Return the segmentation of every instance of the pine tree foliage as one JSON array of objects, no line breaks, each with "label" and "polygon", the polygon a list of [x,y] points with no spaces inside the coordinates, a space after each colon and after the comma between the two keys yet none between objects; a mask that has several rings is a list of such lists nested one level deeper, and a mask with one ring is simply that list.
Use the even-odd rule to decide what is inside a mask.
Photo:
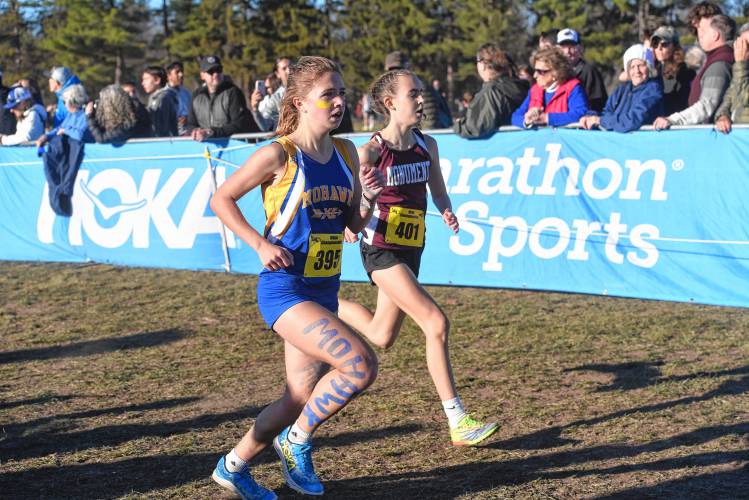
[{"label": "pine tree foliage", "polygon": [[54,2],[48,2],[45,9],[46,15],[42,22],[39,44],[49,65],[62,65],[70,67],[89,88],[100,88],[113,82],[119,82],[125,76],[133,77],[137,72],[136,66],[143,65],[145,44],[140,38],[147,26],[143,21],[149,17],[144,0],[59,0]]},{"label": "pine tree foliage", "polygon": [[[524,63],[536,45],[537,35],[549,29],[573,28],[582,33],[586,59],[596,64],[612,78],[620,71],[623,51],[662,24],[674,25],[682,35],[683,45],[695,41],[685,25],[686,14],[696,0],[608,0],[601,2],[577,0],[315,0],[0,0],[0,63],[8,83],[22,76],[33,76],[40,80],[42,71],[54,65],[67,65],[81,78],[92,93],[108,83],[124,80],[139,80],[143,66],[183,60],[188,87],[199,86],[198,57],[212,54],[222,56],[226,73],[243,89],[272,70],[277,57],[313,54],[329,56],[341,64],[353,102],[383,70],[385,54],[398,49],[408,54],[414,70],[428,83],[435,77],[443,82],[453,96],[467,89],[478,90],[475,57],[476,49],[486,42],[496,42],[519,63]],[[727,0],[717,2],[733,16],[749,13],[746,2]]]}]

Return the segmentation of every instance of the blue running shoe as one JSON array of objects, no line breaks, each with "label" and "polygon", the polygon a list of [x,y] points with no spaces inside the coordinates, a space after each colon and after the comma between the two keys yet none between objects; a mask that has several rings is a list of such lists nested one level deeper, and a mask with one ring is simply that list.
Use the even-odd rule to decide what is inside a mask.
[{"label": "blue running shoe", "polygon": [[311,457],[312,448],[309,444],[305,445],[300,445],[292,443],[287,439],[290,427],[286,427],[279,435],[275,437],[273,443],[276,451],[281,460],[284,475],[286,482],[289,487],[302,494],[319,496],[323,494],[324,490],[323,486],[315,473]]},{"label": "blue running shoe", "polygon": [[277,497],[275,493],[261,486],[254,481],[246,465],[240,472],[233,473],[228,471],[225,466],[225,456],[222,456],[218,462],[212,474],[212,478],[216,483],[240,496],[244,500],[276,500]]}]

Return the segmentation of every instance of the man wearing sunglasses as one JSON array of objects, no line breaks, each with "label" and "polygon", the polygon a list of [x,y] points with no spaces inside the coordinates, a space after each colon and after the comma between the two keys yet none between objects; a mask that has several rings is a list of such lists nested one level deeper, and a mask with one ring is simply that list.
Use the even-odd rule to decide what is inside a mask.
[{"label": "man wearing sunglasses", "polygon": [[655,65],[663,84],[663,97],[665,116],[684,110],[689,106],[688,101],[691,83],[696,74],[695,70],[688,67],[684,61],[684,51],[679,43],[679,35],[672,26],[660,26],[653,34],[650,40],[655,61]]},{"label": "man wearing sunglasses", "polygon": [[208,56],[200,59],[200,77],[204,84],[193,93],[192,107],[188,120],[188,127],[194,140],[201,141],[214,137],[228,137],[234,134],[250,132],[250,115],[244,95],[240,89],[224,76],[222,62],[218,56]]}]

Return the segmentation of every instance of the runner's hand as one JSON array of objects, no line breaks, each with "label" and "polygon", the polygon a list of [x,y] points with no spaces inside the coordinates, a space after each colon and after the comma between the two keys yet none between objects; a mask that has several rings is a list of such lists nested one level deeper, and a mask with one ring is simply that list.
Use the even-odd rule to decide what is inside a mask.
[{"label": "runner's hand", "polygon": [[456,234],[458,233],[459,229],[459,223],[457,218],[451,209],[447,208],[442,214],[442,218],[444,223]]},{"label": "runner's hand", "polygon": [[366,165],[362,165],[360,172],[360,180],[363,191],[368,198],[372,199],[378,196],[384,188],[385,184],[385,180],[381,172],[376,168]]},{"label": "runner's hand", "polygon": [[359,234],[352,232],[347,226],[344,231],[344,241],[348,243],[355,243],[359,241]]},{"label": "runner's hand", "polygon": [[292,266],[294,261],[293,256],[288,250],[284,248],[266,241],[258,248],[257,252],[264,267],[272,271]]}]

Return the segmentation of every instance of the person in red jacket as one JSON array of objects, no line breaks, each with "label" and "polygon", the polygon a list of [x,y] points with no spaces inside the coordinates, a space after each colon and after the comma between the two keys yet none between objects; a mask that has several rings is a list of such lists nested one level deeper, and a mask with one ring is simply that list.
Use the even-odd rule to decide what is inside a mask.
[{"label": "person in red jacket", "polygon": [[568,61],[564,54],[557,48],[550,48],[537,51],[532,58],[533,72],[536,82],[531,88],[525,100],[512,116],[512,125],[523,128],[530,128],[538,126],[552,126],[557,127],[575,123],[588,112],[588,107],[586,94],[579,80],[571,77],[572,71]]}]

